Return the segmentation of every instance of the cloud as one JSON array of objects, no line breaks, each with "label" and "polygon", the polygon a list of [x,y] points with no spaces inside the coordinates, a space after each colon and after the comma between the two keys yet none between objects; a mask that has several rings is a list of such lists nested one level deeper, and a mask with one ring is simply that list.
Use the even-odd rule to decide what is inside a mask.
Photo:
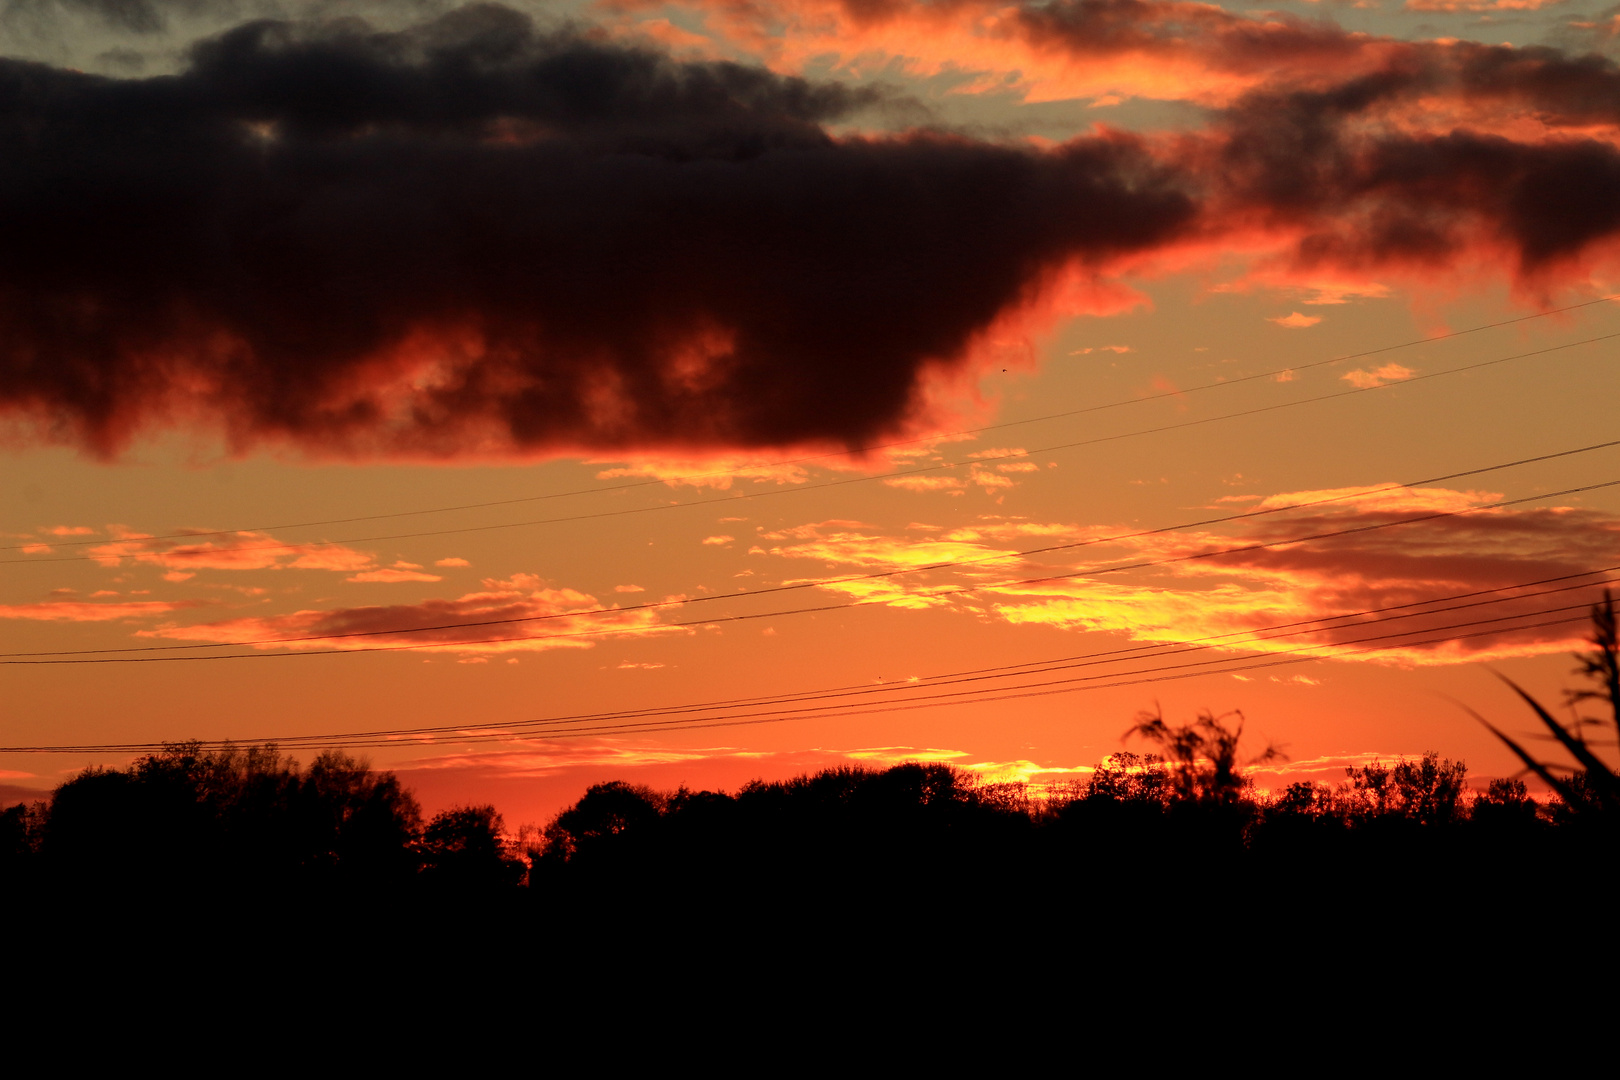
[{"label": "cloud", "polygon": [[[792,71],[840,57],[847,63],[890,57],[914,74],[975,73],[959,91],[1020,95],[1025,101],[1120,95],[1193,102],[1211,110],[1207,128],[1162,139],[1161,158],[1182,168],[1204,197],[1199,246],[1209,258],[1245,249],[1259,256],[1253,279],[1316,293],[1310,302],[1338,303],[1353,295],[1387,295],[1391,276],[1421,290],[1437,284],[1435,277],[1499,279],[1505,269],[1522,286],[1585,282],[1583,260],[1612,265],[1620,208],[1620,69],[1598,56],[1452,40],[1405,42],[1275,13],[1246,14],[1171,0],[1071,0],[1007,5],[984,0],[855,4],[837,0],[766,0],[743,7],[720,0],[693,0],[688,6],[727,13],[710,21],[715,32],[764,49],[777,69]],[[1187,245],[1191,236],[1178,233],[1168,244]]]},{"label": "cloud", "polygon": [[[837,572],[869,573],[915,568],[922,572],[827,582],[819,588],[856,601],[914,609],[950,607],[977,619],[1117,634],[1144,643],[1173,644],[1219,637],[1203,655],[1278,654],[1318,647],[1349,660],[1407,664],[1441,664],[1566,651],[1577,644],[1601,580],[1552,581],[1545,597],[1514,590],[1503,597],[1478,596],[1452,613],[1423,602],[1439,597],[1497,589],[1620,565],[1620,517],[1571,507],[1478,509],[1501,498],[1486,491],[1385,487],[1280,493],[1258,500],[1251,509],[1281,512],[1220,527],[1124,538],[1134,529],[988,516],[942,535],[928,531],[923,538],[821,524],[792,529],[794,541],[770,549],[774,557],[820,560]],[[1406,616],[1386,624],[1366,618],[1334,622],[1330,615],[1415,604],[1382,617]],[[1365,638],[1409,632],[1388,649],[1333,653],[1331,646],[1357,647]],[[1251,636],[1269,626],[1303,631],[1258,640]],[[1347,534],[1303,544],[1283,542],[1321,532]],[[1465,514],[1388,527],[1409,518],[1473,510]],[[1448,631],[1450,622],[1512,618]],[[1015,552],[1069,545],[1022,558]],[[1212,557],[1208,553],[1281,543]],[[1537,616],[1542,608],[1569,609]],[[1288,508],[1331,499],[1326,505]]]},{"label": "cloud", "polygon": [[[1256,19],[1206,4],[1144,0],[1080,0],[1017,4],[980,0],[948,3],[899,2],[871,4],[832,0],[763,0],[743,6],[720,0],[691,0],[680,5],[708,12],[707,31],[735,47],[764,53],[777,69],[797,71],[829,59],[846,69],[892,61],[914,77],[954,75],[960,93],[1015,94],[1030,102],[1089,98],[1099,107],[1137,96],[1218,104],[1268,78],[1354,71],[1377,52],[1377,39],[1347,34],[1330,24],[1271,12]],[[663,5],[665,0],[616,0],[611,6],[623,11]]]},{"label": "cloud", "polygon": [[809,481],[810,473],[804,466],[785,463],[757,462],[726,456],[704,459],[643,459],[630,464],[600,471],[597,479],[616,479],[626,477],[647,477],[659,480],[671,487],[685,486],[729,490],[735,482],[746,480],[758,483],[797,484]]},{"label": "cloud", "polygon": [[[1169,643],[1232,634],[1220,648],[1274,652],[1349,641],[1379,633],[1419,631],[1391,650],[1347,656],[1369,661],[1432,664],[1566,651],[1584,634],[1582,605],[1592,602],[1594,587],[1407,619],[1386,625],[1336,624],[1326,632],[1256,641],[1246,635],[1257,628],[1286,624],[1306,626],[1329,615],[1423,601],[1433,597],[1492,589],[1615,565],[1620,520],[1596,511],[1556,507],[1494,509],[1320,541],[1189,561],[1131,574],[1089,574],[995,590],[1010,599],[994,601],[995,611],[1007,621],[1122,633],[1134,640]],[[1369,527],[1404,518],[1480,506],[1498,498],[1490,493],[1435,489],[1397,489],[1372,497],[1236,523],[1225,532],[1187,532],[1137,539],[1090,551],[1087,566],[1116,556],[1120,562],[1180,558],[1222,548],[1277,541],[1314,533]],[[1482,625],[1480,637],[1424,644],[1424,629],[1572,604],[1570,624],[1515,632]],[[1257,505],[1264,508],[1361,493],[1365,489],[1277,494]]]},{"label": "cloud", "polygon": [[186,626],[170,625],[143,632],[141,636],[224,644],[257,642],[266,638],[302,638],[307,640],[255,645],[261,649],[362,649],[407,645],[430,645],[461,653],[486,654],[568,648],[588,648],[618,632],[641,634],[658,626],[658,613],[644,610],[612,611],[586,615],[604,607],[595,597],[572,589],[551,587],[534,575],[518,574],[509,579],[484,579],[483,590],[451,599],[431,599],[415,604],[307,610],[279,616],[248,617]]},{"label": "cloud", "polygon": [[80,622],[100,622],[125,619],[156,617],[184,609],[198,606],[197,601],[130,601],[114,603],[97,603],[70,601],[49,601],[29,604],[0,605],[0,618],[45,621]]},{"label": "cloud", "polygon": [[[925,526],[921,537],[879,535],[856,523],[829,521],[766,535],[764,539],[790,538],[796,542],[781,544],[761,553],[781,558],[816,560],[826,565],[833,575],[854,574],[853,579],[829,581],[819,586],[823,590],[858,601],[914,609],[945,606],[952,602],[950,596],[935,596],[936,588],[1003,574],[1018,565],[1017,559],[999,559],[1008,550],[980,542],[982,533],[965,533],[934,537]],[[864,578],[860,574],[909,568],[904,576]],[[970,562],[972,566],[933,571],[927,569],[937,563]],[[788,579],[789,585],[806,579]]]},{"label": "cloud", "polygon": [[1340,376],[1341,380],[1345,381],[1358,388],[1365,389],[1410,378],[1416,371],[1400,364],[1391,362],[1371,372],[1360,369],[1353,370]]},{"label": "cloud", "polygon": [[302,569],[352,573],[374,570],[374,556],[341,545],[307,546],[280,542],[268,533],[245,531],[222,534],[196,530],[197,540],[161,538],[120,530],[115,541],[88,547],[87,555],[104,567],[119,567],[127,560],[138,565],[152,565],[188,574],[204,569],[235,571],[274,569]]},{"label": "cloud", "polygon": [[1532,11],[1563,2],[1563,0],[1405,0],[1404,8],[1413,11],[1440,12]]},{"label": "cloud", "polygon": [[448,568],[465,567],[470,566],[470,562],[464,558],[456,557],[448,557],[434,561],[434,565],[443,568]]},{"label": "cloud", "polygon": [[[961,368],[995,322],[1076,266],[1081,276],[1160,241],[1191,218],[1188,198],[1130,137],[1089,136],[1049,151],[938,134],[835,138],[824,127],[880,103],[882,95],[734,64],[677,62],[652,50],[537,27],[513,10],[481,4],[396,33],[348,23],[251,22],[192,47],[187,68],[165,80],[113,79],[16,61],[0,61],[0,225],[9,237],[0,264],[0,403],[49,439],[56,432],[106,454],[175,416],[222,431],[236,448],[286,442],[320,454],[419,456],[857,444],[919,422],[931,380]],[[1070,290],[1117,306],[1118,288]]]},{"label": "cloud", "polygon": [[381,568],[355,574],[345,579],[349,582],[389,583],[406,582],[436,582],[444,579],[440,576],[422,572],[418,570],[391,568]]},{"label": "cloud", "polygon": [[709,546],[724,546],[734,542],[735,538],[729,535],[714,535],[703,538],[701,544]]},{"label": "cloud", "polygon": [[[769,549],[769,554],[780,557],[819,560],[831,565],[866,569],[900,567],[924,567],[937,563],[993,557],[1000,553],[999,549],[977,542],[976,539],[886,537],[848,527],[850,523],[830,521],[792,529],[792,537],[800,542],[783,544]],[[764,537],[771,540],[784,534]]]},{"label": "cloud", "polygon": [[1275,317],[1268,317],[1267,320],[1280,326],[1291,328],[1306,328],[1316,325],[1322,321],[1321,316],[1308,316],[1296,311],[1287,316]]},{"label": "cloud", "polygon": [[957,493],[967,485],[967,481],[957,476],[932,474],[926,475],[902,476],[887,478],[882,481],[885,485],[905,490],[921,492],[930,491],[945,491]]},{"label": "cloud", "polygon": [[[1312,303],[1506,278],[1532,302],[1620,264],[1620,70],[1600,57],[1454,41],[1404,42],[1278,14],[1246,15],[1177,0],[1062,0],[1041,4],[698,0],[725,48],[759,63],[675,59],[635,29],[642,5],[624,0],[604,7],[605,30],[543,30],[514,10],[483,4],[393,30],[347,21],[251,21],[194,44],[171,76],[123,79],[13,59],[0,67],[0,408],[21,438],[72,443],[111,456],[143,434],[178,426],[220,433],[235,451],[288,445],[315,456],[431,458],[606,454],[631,463],[606,472],[725,487],[738,478],[792,484],[803,474],[746,455],[784,446],[836,450],[926,429],[974,402],[974,380],[1063,315],[1125,311],[1143,300],[1120,279],[1238,256],[1248,285],[1301,290]],[[860,56],[957,79],[959,92],[1016,93],[1028,101],[1136,95],[1203,105],[1202,127],[1140,136],[1102,128],[1042,145],[921,128],[880,135],[854,126],[894,94],[794,73]],[[681,481],[671,467],[691,461],[700,479]]]}]

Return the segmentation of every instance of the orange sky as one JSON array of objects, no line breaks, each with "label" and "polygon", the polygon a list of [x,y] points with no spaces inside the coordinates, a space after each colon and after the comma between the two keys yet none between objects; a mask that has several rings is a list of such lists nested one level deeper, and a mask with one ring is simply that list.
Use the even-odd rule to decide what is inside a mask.
[{"label": "orange sky", "polygon": [[[1491,777],[1514,767],[1463,704],[1516,731],[1523,718],[1495,671],[1555,700],[1597,589],[1620,565],[1620,436],[1611,420],[1620,320],[1610,188],[1620,181],[1620,85],[1601,18],[1529,5],[1414,5],[1259,16],[1203,4],[1116,2],[1037,6],[706,2],[570,8],[589,32],[549,30],[560,7],[412,21],[359,3],[373,30],[294,23],[255,39],[176,7],[160,35],[137,40],[92,19],[2,41],[11,77],[60,82],[92,117],[143,108],[219,161],[168,192],[169,142],[131,142],[114,164],[11,179],[0,224],[75,190],[89,222],[68,241],[22,232],[0,274],[0,409],[7,437],[0,565],[0,744],[0,770],[0,795],[17,798],[164,740],[275,740],[305,759],[336,736],[417,787],[428,807],[493,800],[512,826],[541,821],[600,779],[725,788],[838,763],[934,759],[1041,784],[1084,775],[1143,709],[1242,711],[1257,753],[1271,739],[1289,756],[1259,780],[1338,779],[1344,765],[1436,749]],[[436,73],[476,45],[485,97],[461,102]],[[68,123],[13,109],[0,138]],[[584,101],[587,72],[619,95]]]}]

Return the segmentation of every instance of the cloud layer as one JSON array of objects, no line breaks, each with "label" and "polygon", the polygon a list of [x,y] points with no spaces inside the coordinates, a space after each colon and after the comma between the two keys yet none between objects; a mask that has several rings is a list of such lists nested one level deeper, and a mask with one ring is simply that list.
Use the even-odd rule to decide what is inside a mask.
[{"label": "cloud layer", "polygon": [[[141,432],[181,425],[220,432],[238,449],[281,443],[318,455],[445,457],[608,452],[659,459],[788,446],[846,447],[921,428],[1008,341],[1060,313],[1113,311],[1132,303],[1118,276],[1246,252],[1252,281],[1312,288],[1319,302],[1389,292],[1389,283],[1509,277],[1531,296],[1586,282],[1614,261],[1620,205],[1620,73],[1608,60],[1541,49],[1389,41],[1314,23],[1149,0],[1096,0],[1040,5],[812,3],[703,8],[716,37],[773,65],[682,59],[605,31],[541,30],[525,15],[494,5],[468,7],[400,31],[355,22],[251,22],[193,45],[179,74],[128,80],[0,59],[0,409],[17,432],[113,455]],[[1206,126],[1174,135],[1097,130],[1054,145],[921,130],[850,133],[897,102],[893,92],[792,73],[828,33],[852,50],[987,73],[1003,93],[1015,71],[1026,99],[1093,92],[1193,101],[1209,109]]]},{"label": "cloud layer", "polygon": [[[944,531],[913,525],[909,536],[888,535],[854,522],[821,522],[766,537],[779,542],[761,555],[821,561],[833,574],[915,566],[923,572],[871,579],[833,580],[819,587],[849,599],[904,608],[951,607],[990,621],[1119,634],[1140,643],[1204,643],[1218,655],[1314,652],[1354,660],[1405,663],[1445,663],[1567,651],[1586,633],[1587,606],[1599,598],[1604,577],[1589,572],[1620,567],[1620,523],[1612,515],[1578,508],[1484,508],[1499,497],[1485,492],[1399,488],[1293,492],[1258,501],[1251,509],[1280,512],[1212,528],[1132,536],[1135,530],[982,516],[971,524]],[[1379,612],[1343,621],[1332,616]],[[1326,534],[1308,544],[1287,541]],[[1029,558],[1016,553],[1051,548]]]},{"label": "cloud layer", "polygon": [[1046,153],[943,136],[833,139],[821,125],[877,103],[876,96],[729,64],[678,64],[649,51],[538,31],[520,14],[484,6],[399,34],[346,25],[251,24],[197,46],[183,75],[149,80],[110,80],[19,62],[0,63],[0,406],[52,425],[43,432],[111,453],[147,424],[195,419],[221,424],[238,445],[280,439],[327,452],[420,454],[860,442],[914,418],[930,370],[961,363],[978,335],[1058,268],[1106,260],[1160,243],[1192,214],[1189,202],[1131,140],[1092,137]]},{"label": "cloud layer", "polygon": [[606,611],[596,598],[569,588],[551,587],[534,575],[519,574],[509,579],[483,579],[483,589],[454,598],[431,599],[418,603],[300,611],[284,615],[245,617],[185,626],[169,625],[140,633],[143,637],[223,644],[255,644],[262,649],[319,650],[365,650],[412,647],[478,654],[536,651],[558,648],[590,648],[608,634],[645,632],[659,626],[658,613],[646,610]]}]

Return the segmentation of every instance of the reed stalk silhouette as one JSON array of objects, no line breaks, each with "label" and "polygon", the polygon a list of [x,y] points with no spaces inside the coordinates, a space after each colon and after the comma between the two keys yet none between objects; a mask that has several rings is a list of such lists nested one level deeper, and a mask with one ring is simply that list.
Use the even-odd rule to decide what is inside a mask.
[{"label": "reed stalk silhouette", "polygon": [[1567,724],[1556,719],[1538,700],[1506,676],[1500,676],[1536,714],[1553,738],[1574,758],[1577,766],[1544,762],[1472,709],[1467,710],[1510,749],[1526,767],[1557,793],[1571,812],[1579,815],[1602,811],[1607,815],[1620,810],[1620,774],[1599,756],[1587,734],[1591,729],[1620,737],[1620,625],[1617,620],[1614,597],[1606,588],[1603,600],[1592,608],[1592,650],[1576,654],[1579,665],[1575,671],[1595,683],[1597,688],[1567,691],[1566,702],[1572,709],[1589,700],[1605,703],[1608,717],[1586,717],[1578,714]]}]

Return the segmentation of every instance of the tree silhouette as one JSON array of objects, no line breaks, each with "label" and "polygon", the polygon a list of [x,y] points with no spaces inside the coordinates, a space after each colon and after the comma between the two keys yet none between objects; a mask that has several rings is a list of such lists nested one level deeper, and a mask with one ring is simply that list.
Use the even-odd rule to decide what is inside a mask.
[{"label": "tree silhouette", "polygon": [[[1206,709],[1190,724],[1172,727],[1163,720],[1162,710],[1156,707],[1154,711],[1142,711],[1123,738],[1139,737],[1156,745],[1169,766],[1172,796],[1181,802],[1209,802],[1226,805],[1237,802],[1252,785],[1239,771],[1237,752],[1244,725],[1243,713],[1236,711],[1218,717]],[[1283,757],[1278,748],[1268,744],[1265,750],[1244,764],[1254,765]],[[1228,728],[1223,721],[1236,716],[1236,728]]]},{"label": "tree silhouette", "polygon": [[1083,798],[1096,801],[1162,804],[1170,793],[1170,770],[1163,758],[1157,755],[1120,752],[1112,755],[1094,767],[1089,781],[1080,793]]},{"label": "tree silhouette", "polygon": [[420,813],[415,800],[391,773],[374,773],[365,762],[333,751],[319,756],[306,772],[269,746],[204,752],[195,744],[178,744],[138,759],[126,769],[89,769],[56,788],[39,832],[40,857],[53,875],[89,890],[245,883],[382,883],[409,879],[416,866],[414,843],[420,831]]},{"label": "tree silhouette", "polygon": [[652,789],[619,781],[592,785],[577,803],[557,815],[544,831],[545,854],[548,858],[566,860],[600,845],[602,841],[656,823],[667,799]]},{"label": "tree silhouette", "polygon": [[447,887],[494,889],[518,884],[526,870],[525,862],[510,855],[504,836],[504,821],[491,805],[455,807],[437,814],[423,830],[419,846],[424,874],[430,882]]}]

